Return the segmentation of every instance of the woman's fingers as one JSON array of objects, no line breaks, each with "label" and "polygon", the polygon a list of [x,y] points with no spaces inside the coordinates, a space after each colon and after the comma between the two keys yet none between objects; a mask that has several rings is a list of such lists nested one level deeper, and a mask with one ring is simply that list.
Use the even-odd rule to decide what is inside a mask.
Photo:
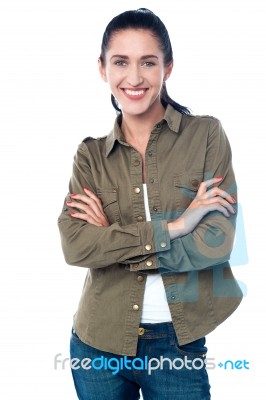
[{"label": "woman's fingers", "polygon": [[234,198],[229,194],[225,191],[217,187],[215,187],[209,190],[205,193],[201,195],[201,199],[209,199],[214,197],[217,196],[221,197],[225,199],[230,203],[232,204],[236,204],[236,202]]},{"label": "woman's fingers", "polygon": [[[215,199],[217,203],[225,208],[232,214],[236,214],[237,211],[236,210],[228,201],[223,198],[219,196],[213,198],[215,204]],[[235,201],[234,202],[235,204]]]},{"label": "woman's fingers", "polygon": [[102,205],[101,201],[89,188],[84,186],[83,189],[88,196],[95,201],[95,202],[99,207],[100,208],[102,209]]},{"label": "woman's fingers", "polygon": [[202,182],[197,193],[197,195],[181,216],[171,223],[168,224],[171,239],[183,236],[193,231],[197,226],[205,215],[213,211],[218,211],[226,217],[229,218],[233,214],[237,214],[232,204],[236,204],[236,202],[230,194],[223,190],[217,187],[214,187],[208,190],[212,185],[221,181],[224,177],[217,177],[206,181]]},{"label": "woman's fingers", "polygon": [[236,210],[234,208],[228,201],[221,197],[217,196],[215,197],[204,199],[194,199],[194,201],[189,205],[188,209],[196,209],[201,210],[202,215],[204,215],[211,211],[214,211],[216,206],[222,206],[225,210],[226,208],[228,212],[232,214],[236,214]]},{"label": "woman's fingers", "polygon": [[87,188],[84,187],[84,190],[86,194],[72,194],[69,196],[75,200],[79,200],[86,204],[93,210],[96,215],[100,214],[104,214],[104,213],[101,201],[100,200],[94,193]]},{"label": "woman's fingers", "polygon": [[219,177],[212,178],[201,183],[198,190],[197,195],[197,196],[201,196],[203,194],[207,191],[209,187],[216,183],[220,182],[224,177],[222,176],[217,176]]},{"label": "woman's fingers", "polygon": [[[70,212],[69,214],[73,217],[81,219],[86,221],[97,226],[109,226],[109,222],[105,215],[103,215],[100,217],[95,217],[95,215],[88,209],[87,208],[86,212],[82,212],[82,213],[78,211]],[[80,207],[79,207],[80,209],[82,208]]]},{"label": "woman's fingers", "polygon": [[220,196],[216,196],[212,197],[209,197],[198,199],[198,206],[202,206],[207,207],[210,205],[217,204],[219,204],[228,209],[228,210],[231,214],[235,214],[236,212],[236,211],[232,205],[227,200]]},{"label": "woman's fingers", "polygon": [[97,196],[92,197],[91,195],[85,194],[70,194],[70,196],[75,202],[75,200],[79,200],[91,207],[95,214],[102,213],[103,213],[103,210],[102,205],[100,201],[97,197]]},{"label": "woman's fingers", "polygon": [[201,183],[199,188],[197,194],[196,198],[199,200],[210,199],[216,196],[222,197],[232,204],[236,204],[236,201],[230,194],[223,190],[218,187],[214,187],[209,190],[207,189],[216,183],[220,182],[220,181],[225,177],[222,176],[214,178],[208,180]]},{"label": "woman's fingers", "polygon": [[85,194],[75,194],[77,193],[70,194],[72,201],[66,201],[67,205],[73,208],[76,208],[83,211],[83,213],[78,212],[80,211],[70,213],[73,217],[82,219],[88,222],[98,226],[109,226],[109,222],[104,212],[100,199],[90,190],[86,187],[84,187]]},{"label": "woman's fingers", "polygon": [[103,226],[107,226],[109,225],[104,225],[101,223],[100,223],[91,216],[87,214],[83,213],[75,212],[70,212],[70,215],[75,218],[84,220],[85,221],[99,227]]},{"label": "woman's fingers", "polygon": [[73,208],[76,208],[83,211],[91,217],[99,222],[100,222],[103,216],[103,214],[99,213],[99,211],[98,210],[96,214],[94,210],[94,209],[87,204],[83,203],[84,202],[66,201],[67,205]]},{"label": "woman's fingers", "polygon": [[[225,216],[229,218],[232,213],[233,214],[235,214],[235,210],[233,210],[233,212],[230,210],[228,210],[228,207],[221,204],[222,203],[217,202],[210,205],[210,210],[208,211],[217,211],[221,212]],[[231,211],[231,214],[230,213]]]}]

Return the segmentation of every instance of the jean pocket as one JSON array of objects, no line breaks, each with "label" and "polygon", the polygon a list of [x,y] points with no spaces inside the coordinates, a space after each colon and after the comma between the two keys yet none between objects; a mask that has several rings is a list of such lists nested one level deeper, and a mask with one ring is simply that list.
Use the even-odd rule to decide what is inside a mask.
[{"label": "jean pocket", "polygon": [[205,345],[205,341],[206,343],[205,337],[203,337],[197,340],[181,346],[176,342],[175,346],[177,351],[181,356],[185,356],[189,358],[206,358],[207,351],[207,347]]},{"label": "jean pocket", "polygon": [[72,326],[71,331],[71,339],[72,339],[76,341],[81,342],[81,341],[78,336],[74,328]]}]

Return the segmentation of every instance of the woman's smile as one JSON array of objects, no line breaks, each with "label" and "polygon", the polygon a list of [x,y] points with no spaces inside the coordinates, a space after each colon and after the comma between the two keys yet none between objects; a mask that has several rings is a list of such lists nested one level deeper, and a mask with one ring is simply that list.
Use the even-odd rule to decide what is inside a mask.
[{"label": "woman's smile", "polygon": [[132,100],[140,100],[144,98],[146,94],[149,89],[130,89],[122,88],[121,90],[123,91],[126,97]]}]

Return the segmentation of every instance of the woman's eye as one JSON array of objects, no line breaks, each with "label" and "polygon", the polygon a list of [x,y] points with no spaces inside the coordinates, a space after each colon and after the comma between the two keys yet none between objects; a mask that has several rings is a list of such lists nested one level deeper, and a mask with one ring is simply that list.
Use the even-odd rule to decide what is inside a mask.
[{"label": "woman's eye", "polygon": [[115,60],[115,65],[120,66],[125,66],[126,64],[127,63],[123,60],[117,60],[116,62]]},{"label": "woman's eye", "polygon": [[155,65],[155,63],[153,62],[145,61],[143,65],[147,67],[151,67]]}]

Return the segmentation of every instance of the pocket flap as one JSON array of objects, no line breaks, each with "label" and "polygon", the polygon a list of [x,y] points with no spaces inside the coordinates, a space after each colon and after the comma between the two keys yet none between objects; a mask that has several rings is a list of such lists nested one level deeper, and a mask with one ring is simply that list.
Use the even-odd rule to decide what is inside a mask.
[{"label": "pocket flap", "polygon": [[187,189],[191,191],[197,192],[201,183],[203,179],[203,173],[201,172],[196,172],[194,173],[185,173],[178,175],[174,177],[174,186],[177,187]]},{"label": "pocket flap", "polygon": [[102,203],[103,207],[104,208],[111,204],[115,202],[117,202],[118,199],[117,188],[111,188],[109,189],[101,189],[97,190],[97,197],[99,197]]}]

